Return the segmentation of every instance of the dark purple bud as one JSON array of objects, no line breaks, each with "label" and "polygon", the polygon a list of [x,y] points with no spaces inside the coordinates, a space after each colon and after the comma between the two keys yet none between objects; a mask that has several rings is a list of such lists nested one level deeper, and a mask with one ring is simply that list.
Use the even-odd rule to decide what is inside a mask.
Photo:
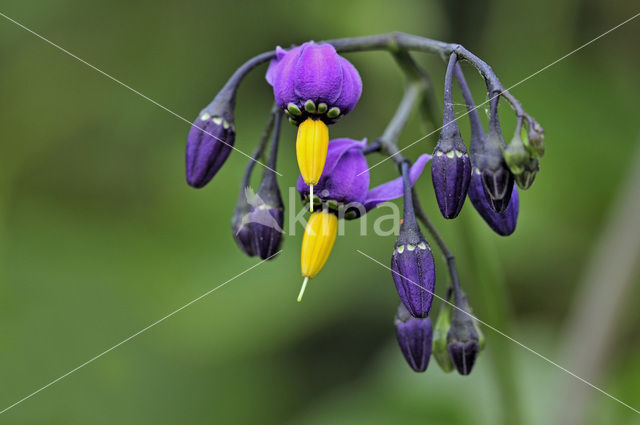
[{"label": "dark purple bud", "polygon": [[431,307],[435,282],[435,268],[433,255],[427,242],[421,232],[416,220],[412,202],[411,183],[409,179],[408,164],[403,164],[404,198],[404,211],[403,222],[394,249],[391,261],[392,274],[400,299],[413,317],[423,318],[427,316]]},{"label": "dark purple bud", "polygon": [[498,105],[499,97],[497,95],[490,99],[491,111],[489,128],[489,132],[483,147],[476,157],[473,165],[480,170],[483,185],[486,196],[492,209],[496,212],[501,212],[505,210],[508,205],[514,180],[512,174],[505,163],[502,152],[505,147],[500,128],[498,114]]},{"label": "dark purple bud", "polygon": [[468,375],[471,371],[474,365],[480,349],[479,335],[476,328],[466,296],[460,288],[455,292],[455,307],[451,314],[451,324],[447,336],[447,346],[451,360],[458,371],[462,375]]},{"label": "dark purple bud", "polygon": [[466,146],[462,139],[455,117],[452,100],[452,79],[457,57],[454,52],[450,58],[445,80],[444,108],[443,125],[439,141],[435,148],[432,160],[432,180],[436,197],[441,213],[445,218],[450,219],[457,217],[463,206],[467,193],[471,169],[471,165]]},{"label": "dark purple bud", "polygon": [[503,236],[507,236],[513,233],[516,227],[519,210],[519,200],[518,191],[514,184],[512,187],[512,194],[510,198],[509,204],[503,212],[497,213],[492,209],[485,195],[479,171],[474,167],[472,174],[468,194],[470,200],[475,208],[489,226],[497,233]]},{"label": "dark purple bud", "polygon": [[229,88],[225,86],[212,102],[198,116],[193,123],[188,135],[186,150],[186,173],[187,183],[194,188],[202,188],[209,182],[220,169],[230,154],[235,141],[234,115],[235,93],[235,88]]},{"label": "dark purple bud", "polygon": [[250,201],[251,209],[249,216],[249,227],[252,243],[252,248],[256,255],[264,260],[271,258],[279,251],[283,239],[284,207],[275,172],[282,112],[277,111],[274,131],[268,167],[265,171],[260,187],[255,197]]},{"label": "dark purple bud", "polygon": [[479,343],[474,340],[463,342],[455,341],[448,344],[449,355],[452,362],[461,375],[469,375],[474,365],[479,352]]},{"label": "dark purple bud", "polygon": [[256,254],[253,248],[250,227],[249,229],[251,207],[249,203],[252,196],[250,187],[242,185],[237,204],[232,217],[232,231],[234,239],[243,252],[250,257],[256,256]]},{"label": "dark purple bud", "polygon": [[429,318],[416,318],[411,316],[404,306],[400,304],[395,320],[397,339],[402,352],[409,366],[416,372],[423,372],[427,369],[431,355],[432,337],[432,326]]}]

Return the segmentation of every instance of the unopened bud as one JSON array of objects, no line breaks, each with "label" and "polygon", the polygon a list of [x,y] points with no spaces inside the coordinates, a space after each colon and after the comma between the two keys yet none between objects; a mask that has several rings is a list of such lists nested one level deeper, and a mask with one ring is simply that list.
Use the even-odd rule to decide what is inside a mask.
[{"label": "unopened bud", "polygon": [[395,320],[397,339],[401,350],[409,366],[416,372],[424,372],[428,366],[431,353],[432,341],[432,326],[429,318],[416,318],[411,316],[404,306],[400,304]]}]

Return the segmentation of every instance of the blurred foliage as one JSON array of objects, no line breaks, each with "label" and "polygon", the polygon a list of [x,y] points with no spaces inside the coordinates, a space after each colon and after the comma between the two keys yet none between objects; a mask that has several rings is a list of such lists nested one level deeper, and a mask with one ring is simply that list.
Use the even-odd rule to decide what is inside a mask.
[{"label": "blurred foliage", "polygon": [[[184,183],[183,154],[189,125],[7,21],[0,18],[0,117],[2,140],[0,144],[0,410],[254,264],[234,246],[229,223],[246,158],[234,153],[218,176],[204,190],[192,190]],[[302,305],[294,302],[300,282],[298,258],[302,228],[286,239],[281,256],[248,273],[0,417],[0,423],[23,424],[205,424],[328,424],[497,423],[502,411],[489,349],[479,360],[472,376],[444,375],[433,361],[426,374],[412,374],[396,346],[393,321],[397,300],[389,273],[354,251],[358,248],[386,263],[394,237],[356,236],[358,223],[350,223],[322,274],[312,281]],[[186,118],[192,120],[242,61],[275,45],[399,30],[462,43],[490,63],[507,88],[637,12],[628,1],[461,1],[451,5],[435,1],[349,2],[126,1],[4,0],[1,11]],[[522,195],[519,227],[514,235],[504,240],[483,227],[472,234],[495,246],[508,286],[511,334],[553,359],[560,337],[560,330],[595,239],[640,136],[637,118],[640,62],[636,47],[640,21],[631,23],[513,89],[514,93],[546,129],[547,152],[534,187]],[[401,96],[403,79],[388,53],[349,54],[361,73],[366,88],[356,111],[332,129],[332,135],[373,139],[381,133]],[[600,385],[635,407],[640,406],[640,346],[637,308],[620,307],[627,320]],[[544,423],[556,397],[552,390],[558,381],[575,379],[515,346],[518,388],[529,423]],[[250,153],[266,121],[272,100],[261,69],[249,76],[239,92],[236,147]],[[472,304],[482,313],[472,266],[474,242],[455,223],[440,220],[427,176],[417,185],[425,204],[455,252]],[[593,423],[632,424],[634,414],[598,393],[591,408]],[[280,159],[284,196],[297,175],[293,151],[294,130],[286,125]],[[420,56],[436,83],[439,100],[444,69],[441,58]],[[416,118],[402,135],[405,145],[426,133]],[[388,163],[374,169],[374,183],[395,176],[395,169]],[[432,150],[436,134],[406,151],[412,156]],[[481,226],[466,205],[462,219],[466,226]],[[469,73],[478,101],[482,99],[482,82]],[[501,336],[485,330],[488,346],[497,345]],[[502,105],[506,135],[511,127],[508,106]]]}]

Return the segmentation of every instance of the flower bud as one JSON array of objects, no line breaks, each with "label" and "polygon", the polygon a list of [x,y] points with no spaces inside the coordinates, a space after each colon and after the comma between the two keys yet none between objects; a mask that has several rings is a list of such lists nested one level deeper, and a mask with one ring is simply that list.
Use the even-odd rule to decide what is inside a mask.
[{"label": "flower bud", "polygon": [[544,131],[538,123],[534,121],[529,121],[529,131],[527,136],[524,140],[524,144],[526,148],[533,157],[536,158],[543,156],[545,150],[544,141]]},{"label": "flower bud", "polygon": [[504,211],[509,203],[514,179],[504,160],[502,153],[505,145],[501,132],[497,112],[499,96],[496,96],[490,100],[491,104],[491,115],[488,135],[482,151],[478,156],[474,166],[480,170],[484,191],[490,206],[494,211],[499,213]]},{"label": "flower bud", "polygon": [[[451,310],[451,306],[447,303],[442,303],[434,328],[432,351],[433,355],[441,369],[446,373],[453,371],[454,366],[450,357],[447,344],[447,336],[450,328]],[[447,294],[447,301],[451,297]],[[451,292],[449,289],[448,294]]]},{"label": "flower bud", "polygon": [[521,173],[514,176],[516,182],[519,187],[524,190],[528,189],[533,183],[535,179],[536,175],[539,170],[539,160],[536,158],[530,158],[525,164]]},{"label": "flower bud", "polygon": [[445,80],[445,99],[443,125],[439,141],[435,148],[432,160],[432,180],[436,197],[441,213],[445,218],[450,219],[457,217],[465,201],[469,184],[471,165],[466,146],[462,139],[455,117],[451,95],[452,87],[452,76],[456,63],[456,56],[454,52],[450,59]]},{"label": "flower bud", "polygon": [[256,254],[253,248],[250,227],[249,229],[251,206],[248,200],[252,200],[253,198],[250,188],[243,183],[233,215],[231,224],[233,236],[236,243],[247,256],[252,257],[256,255]]},{"label": "flower bud", "polygon": [[471,371],[474,365],[480,349],[479,336],[474,323],[474,319],[470,315],[470,309],[465,295],[460,289],[456,295],[455,307],[458,307],[453,309],[451,319],[451,326],[447,335],[447,345],[451,360],[458,371],[461,375],[468,375]]},{"label": "flower bud", "polygon": [[494,231],[500,235],[505,236],[512,234],[515,230],[519,211],[519,202],[518,191],[514,184],[512,187],[512,195],[506,209],[501,214],[494,211],[486,197],[484,191],[479,170],[474,168],[472,172],[471,181],[469,187],[468,196],[474,207],[485,221]]},{"label": "flower bud", "polygon": [[403,222],[392,254],[391,265],[392,274],[400,299],[413,317],[423,318],[427,316],[431,307],[435,282],[435,268],[433,255],[427,242],[421,232],[415,217],[412,201],[411,184],[409,180],[408,164],[404,163],[403,168],[404,194],[404,211]]},{"label": "flower bud", "polygon": [[520,131],[516,130],[514,137],[503,153],[506,162],[514,176],[515,181],[521,189],[526,190],[532,185],[536,175],[539,170],[539,160],[530,153],[526,148],[520,135]]},{"label": "flower bud", "polygon": [[428,366],[431,353],[432,339],[432,326],[429,318],[416,318],[411,316],[404,306],[400,304],[395,320],[397,339],[401,350],[409,366],[416,372],[424,372]]},{"label": "flower bud", "polygon": [[195,120],[189,132],[186,149],[186,173],[187,183],[194,188],[202,188],[209,182],[220,169],[230,154],[235,141],[234,115],[233,111],[234,105],[235,88],[231,89],[225,87],[216,97],[209,106],[205,108]]},{"label": "flower bud", "polygon": [[275,120],[275,126],[268,166],[265,170],[261,184],[252,206],[249,218],[249,228],[251,235],[253,251],[263,260],[272,258],[280,249],[282,240],[284,219],[284,207],[275,172],[281,121],[281,114],[278,110]]},{"label": "flower bud", "polygon": [[[251,238],[253,251],[262,259],[267,259],[275,255],[280,249],[283,236],[284,214],[284,206],[278,186],[275,177],[271,178],[265,176],[256,197],[249,216],[249,227]],[[267,170],[268,174],[272,172]]]},{"label": "flower bud", "polygon": [[470,178],[471,168],[471,164],[466,149],[454,149],[447,151],[443,149],[442,145],[438,144],[434,152],[432,160],[432,180],[437,200],[441,213],[445,218],[450,219],[457,217],[463,206],[467,193]]},{"label": "flower bud", "polygon": [[504,151],[503,154],[505,161],[511,172],[515,175],[521,174],[524,170],[524,166],[529,160],[530,156],[523,143],[519,130],[516,130],[512,139],[508,146]]}]

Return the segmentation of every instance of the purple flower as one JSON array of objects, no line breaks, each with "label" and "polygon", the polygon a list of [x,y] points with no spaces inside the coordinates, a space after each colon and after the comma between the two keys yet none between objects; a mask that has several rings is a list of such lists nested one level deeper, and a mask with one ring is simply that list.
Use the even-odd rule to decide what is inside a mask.
[{"label": "purple flower", "polygon": [[202,188],[210,181],[223,165],[230,154],[235,141],[235,129],[233,123],[233,106],[229,102],[221,101],[218,96],[212,103],[200,113],[194,122],[189,132],[186,149],[186,173],[187,183],[194,188]]},{"label": "purple flower", "polygon": [[[361,141],[345,138],[329,141],[327,159],[323,172],[314,190],[318,197],[315,201],[327,204],[330,209],[345,211],[344,218],[351,219],[359,217],[381,203],[395,199],[403,196],[403,182],[401,176],[369,190],[370,176],[366,159],[362,151],[366,144],[366,139]],[[424,154],[411,166],[410,175],[411,184],[415,183],[431,156]],[[297,184],[297,189],[303,198],[308,197],[309,187],[300,175]]]},{"label": "purple flower", "polygon": [[503,236],[507,236],[513,233],[516,227],[519,210],[519,199],[517,187],[512,182],[512,193],[507,207],[503,212],[499,213],[495,212],[491,206],[485,194],[480,173],[478,169],[474,168],[472,174],[468,192],[468,196],[474,207],[490,227],[497,233]]},{"label": "purple flower", "polygon": [[276,50],[276,57],[271,63],[266,75],[267,82],[273,86],[275,101],[288,115],[298,123],[303,121],[310,116],[314,118],[320,118],[328,124],[333,122],[353,109],[359,100],[362,90],[362,82],[358,72],[352,64],[338,54],[333,46],[329,44],[320,44],[310,41],[286,51],[278,46]]},{"label": "purple flower", "polygon": [[397,339],[402,352],[409,366],[416,372],[423,372],[427,369],[431,355],[432,341],[432,326],[429,318],[416,318],[411,316],[402,303],[399,307],[395,320]]}]

